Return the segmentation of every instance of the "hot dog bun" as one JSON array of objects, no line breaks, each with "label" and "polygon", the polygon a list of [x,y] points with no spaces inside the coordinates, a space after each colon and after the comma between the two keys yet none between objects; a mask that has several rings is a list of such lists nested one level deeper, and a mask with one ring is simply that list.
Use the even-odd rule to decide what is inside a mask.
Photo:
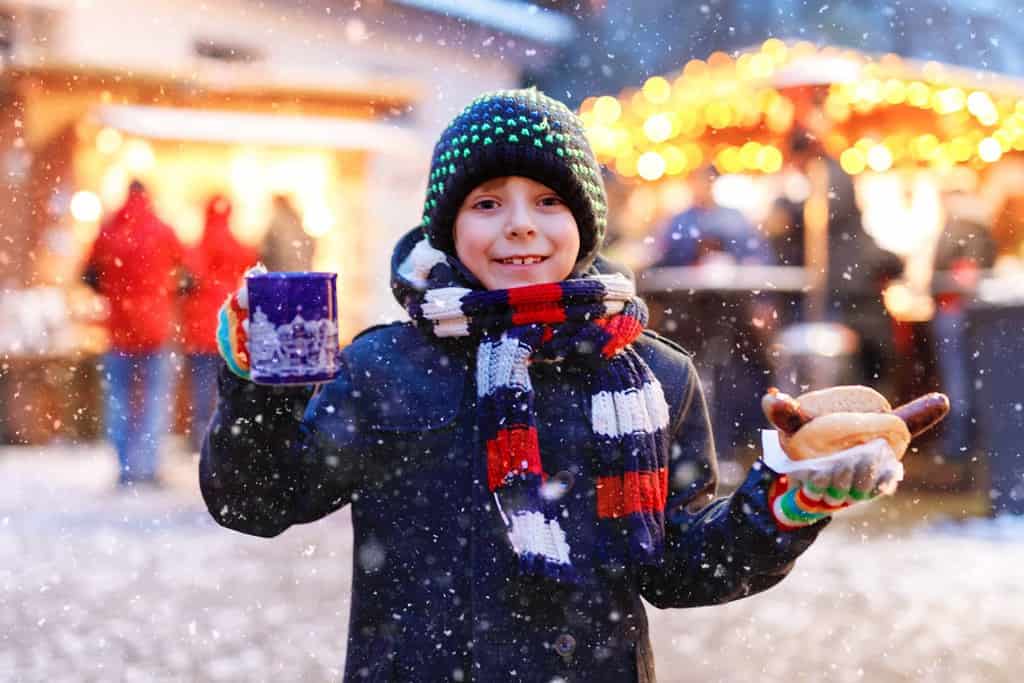
[{"label": "hot dog bun", "polygon": [[813,418],[791,435],[781,431],[779,437],[783,449],[792,460],[803,460],[822,457],[880,438],[885,439],[900,458],[905,452],[912,437],[905,421],[892,412],[890,404],[881,394],[866,386],[839,386],[807,393],[797,398],[800,408]]},{"label": "hot dog bun", "polygon": [[869,387],[861,385],[844,385],[809,392],[801,395],[797,399],[801,408],[812,417],[838,412],[871,413],[891,412],[892,408],[888,400],[877,391]]}]

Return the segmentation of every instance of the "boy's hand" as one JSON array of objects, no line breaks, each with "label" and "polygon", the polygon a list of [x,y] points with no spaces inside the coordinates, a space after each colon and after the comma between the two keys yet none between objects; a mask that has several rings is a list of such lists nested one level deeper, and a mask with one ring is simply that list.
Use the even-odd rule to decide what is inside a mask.
[{"label": "boy's hand", "polygon": [[869,442],[817,461],[808,461],[809,467],[782,475],[775,483],[770,499],[771,508],[778,526],[785,531],[811,524],[855,503],[894,493],[903,476],[903,466],[886,440],[876,439]]},{"label": "boy's hand", "polygon": [[[217,341],[218,350],[230,370],[236,375],[246,380],[250,379],[250,363],[248,345],[248,300],[247,289],[243,281],[242,286],[234,293],[229,296],[218,312]],[[265,273],[266,269],[259,263],[246,271],[245,276]]]}]

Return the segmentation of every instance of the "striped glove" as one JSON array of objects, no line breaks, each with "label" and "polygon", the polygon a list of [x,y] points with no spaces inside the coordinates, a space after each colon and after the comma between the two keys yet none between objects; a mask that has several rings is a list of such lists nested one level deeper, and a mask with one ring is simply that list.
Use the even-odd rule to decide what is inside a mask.
[{"label": "striped glove", "polygon": [[[243,279],[243,284],[239,290],[229,296],[218,312],[217,339],[218,350],[230,370],[236,375],[246,380],[250,379],[250,362],[248,346],[248,301],[247,290]],[[245,275],[263,274],[268,271],[259,263],[246,271]]]},{"label": "striped glove", "polygon": [[896,454],[883,438],[872,441],[824,458],[808,461],[808,468],[780,475],[774,483],[769,496],[770,505],[778,527],[783,530],[790,530],[809,525],[855,503],[894,493],[903,476],[903,466]]}]

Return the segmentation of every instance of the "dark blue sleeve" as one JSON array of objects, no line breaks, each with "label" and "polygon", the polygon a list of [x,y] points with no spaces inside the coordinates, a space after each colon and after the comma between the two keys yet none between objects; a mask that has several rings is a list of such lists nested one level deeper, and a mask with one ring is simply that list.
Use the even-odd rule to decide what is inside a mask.
[{"label": "dark blue sleeve", "polygon": [[361,478],[362,453],[355,394],[344,360],[341,375],[314,395],[313,387],[268,387],[241,380],[222,366],[217,408],[204,440],[199,467],[200,487],[209,512],[219,524],[244,533],[267,537],[279,534],[293,524],[314,521],[348,503]]},{"label": "dark blue sleeve", "polygon": [[669,474],[669,496],[666,508],[666,549],[662,564],[640,570],[641,591],[644,598],[656,607],[689,607],[723,603],[760,592],[776,584],[788,574],[796,558],[809,547],[828,520],[796,531],[784,532],[777,528],[768,503],[768,494],[776,475],[758,460],[743,483],[731,496],[714,499],[717,483],[717,469],[708,414],[699,380],[690,364],[689,394],[675,422]]}]

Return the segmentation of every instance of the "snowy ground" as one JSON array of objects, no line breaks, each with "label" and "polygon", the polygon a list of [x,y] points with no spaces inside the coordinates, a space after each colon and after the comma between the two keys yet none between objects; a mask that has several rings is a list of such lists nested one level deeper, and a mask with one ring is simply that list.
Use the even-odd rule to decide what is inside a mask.
[{"label": "snowy ground", "polygon": [[[131,494],[113,492],[112,453],[98,447],[0,450],[0,681],[320,681],[337,679],[343,662],[352,541],[347,512],[291,531],[273,540],[250,538],[218,528],[207,517],[195,487],[195,462],[182,455],[171,460],[169,489]],[[968,525],[946,521],[978,507],[975,500],[902,491],[894,501],[839,519],[802,559],[784,584],[761,596],[716,608],[650,612],[660,681],[953,681],[1017,681],[1020,651],[1024,644],[1024,523],[977,521]]]}]

